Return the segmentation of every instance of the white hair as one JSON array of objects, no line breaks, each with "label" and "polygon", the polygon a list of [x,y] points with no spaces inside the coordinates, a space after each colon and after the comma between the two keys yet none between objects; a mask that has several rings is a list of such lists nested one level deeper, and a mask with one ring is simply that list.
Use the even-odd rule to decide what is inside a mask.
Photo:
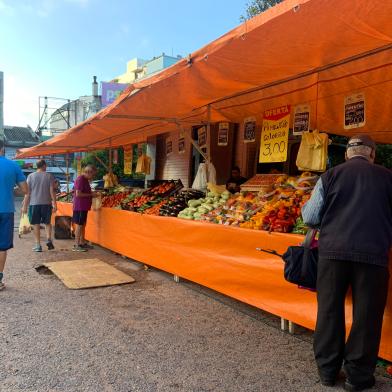
[{"label": "white hair", "polygon": [[371,147],[363,145],[361,145],[357,146],[349,147],[347,150],[347,155],[348,159],[350,159],[355,156],[362,156],[368,158],[368,159],[371,158],[371,154],[373,150]]}]

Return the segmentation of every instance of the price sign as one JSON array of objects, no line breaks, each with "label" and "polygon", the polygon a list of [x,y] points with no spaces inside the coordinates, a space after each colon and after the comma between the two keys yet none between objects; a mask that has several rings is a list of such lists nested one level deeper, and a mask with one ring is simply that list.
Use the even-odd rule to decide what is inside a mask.
[{"label": "price sign", "polygon": [[365,125],[365,97],[364,93],[355,94],[345,97],[344,114],[344,129],[352,129],[362,127]]},{"label": "price sign", "polygon": [[127,145],[129,146],[124,146],[124,174],[128,175],[132,174],[133,153],[133,146],[131,145]]},{"label": "price sign", "polygon": [[166,155],[168,156],[172,154],[173,150],[173,142],[171,138],[167,138],[166,141]]},{"label": "price sign", "polygon": [[296,135],[302,135],[303,132],[308,132],[310,127],[310,105],[304,104],[306,105],[297,105],[294,110],[293,130],[293,134]]},{"label": "price sign", "polygon": [[289,134],[290,114],[290,105],[286,105],[281,107],[276,108],[265,111],[263,118],[260,152],[259,157],[259,162],[262,163],[283,162],[287,160],[288,138]]},{"label": "price sign", "polygon": [[229,123],[227,122],[222,122],[224,123],[219,123],[218,136],[218,146],[226,146],[228,145],[229,129]]},{"label": "price sign", "polygon": [[256,118],[254,117],[249,117],[244,119],[244,143],[250,143],[255,141],[256,139]]},{"label": "price sign", "polygon": [[118,151],[116,148],[114,151],[113,149],[112,162],[114,164],[118,164]]},{"label": "price sign", "polygon": [[207,142],[207,132],[206,127],[202,127],[198,129],[198,145],[201,147],[205,147]]},{"label": "price sign", "polygon": [[180,132],[178,143],[178,152],[181,154],[185,153],[186,148],[185,147],[185,137],[184,132]]}]

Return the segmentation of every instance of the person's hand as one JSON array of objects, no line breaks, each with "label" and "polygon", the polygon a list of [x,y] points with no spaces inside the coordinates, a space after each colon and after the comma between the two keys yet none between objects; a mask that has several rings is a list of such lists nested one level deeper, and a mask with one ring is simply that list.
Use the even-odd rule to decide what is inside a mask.
[{"label": "person's hand", "polygon": [[100,196],[100,192],[94,191],[92,192],[91,193],[92,197],[95,198],[99,197]]},{"label": "person's hand", "polygon": [[27,206],[25,206],[23,205],[21,209],[21,211],[22,215],[28,214],[27,213]]},{"label": "person's hand", "polygon": [[52,208],[52,212],[55,213],[57,212],[57,203],[53,203]]}]

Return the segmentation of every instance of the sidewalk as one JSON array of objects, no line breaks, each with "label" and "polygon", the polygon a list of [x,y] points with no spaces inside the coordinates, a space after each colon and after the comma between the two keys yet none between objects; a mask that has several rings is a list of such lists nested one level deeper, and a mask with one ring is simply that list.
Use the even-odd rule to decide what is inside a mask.
[{"label": "sidewalk", "polygon": [[[55,241],[56,250],[40,254],[32,253],[33,240],[31,234],[15,240],[15,249],[10,252],[6,270],[7,289],[0,293],[2,316],[0,320],[0,333],[2,340],[0,379],[0,392],[27,391],[31,392],[62,391],[78,392],[179,391],[218,391],[315,392],[341,390],[341,385],[334,389],[322,387],[319,383],[313,359],[310,333],[301,331],[299,335],[292,336],[279,330],[279,320],[262,312],[187,282],[178,284],[167,274],[152,270],[145,271],[142,265],[128,261],[101,248],[97,248],[85,254],[71,253],[72,241]],[[44,261],[55,261],[97,257],[132,275],[137,283],[128,285],[86,290],[67,290],[55,276],[39,274],[33,268]],[[392,379],[378,377],[377,391],[392,391]]]}]

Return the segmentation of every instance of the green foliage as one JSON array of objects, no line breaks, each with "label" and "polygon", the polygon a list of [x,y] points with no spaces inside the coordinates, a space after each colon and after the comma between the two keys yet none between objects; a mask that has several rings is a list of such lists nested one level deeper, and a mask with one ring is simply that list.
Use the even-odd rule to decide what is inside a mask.
[{"label": "green foliage", "polygon": [[258,14],[263,12],[272,7],[282,2],[284,0],[252,0],[246,4],[246,11],[245,9],[246,14],[241,16],[240,19],[242,21],[248,20]]},{"label": "green foliage", "polygon": [[376,157],[376,163],[380,164],[390,169],[392,169],[392,145],[388,144],[384,144],[386,145],[379,145],[377,146]]},{"label": "green foliage", "polygon": [[[103,162],[108,166],[109,164],[109,154],[108,150],[101,150],[93,153],[88,153],[82,160],[82,167],[83,167],[89,164],[94,165],[97,169],[97,174],[96,179],[102,179],[107,172],[107,170],[100,162],[96,157],[96,156]],[[137,174],[125,175],[123,171],[124,171],[124,167],[123,163],[124,153],[122,148],[118,148],[118,164],[113,164],[112,167],[113,172],[118,178],[133,179],[143,179],[144,175]],[[138,157],[138,149],[137,145],[133,145],[133,169],[135,171]]]}]

